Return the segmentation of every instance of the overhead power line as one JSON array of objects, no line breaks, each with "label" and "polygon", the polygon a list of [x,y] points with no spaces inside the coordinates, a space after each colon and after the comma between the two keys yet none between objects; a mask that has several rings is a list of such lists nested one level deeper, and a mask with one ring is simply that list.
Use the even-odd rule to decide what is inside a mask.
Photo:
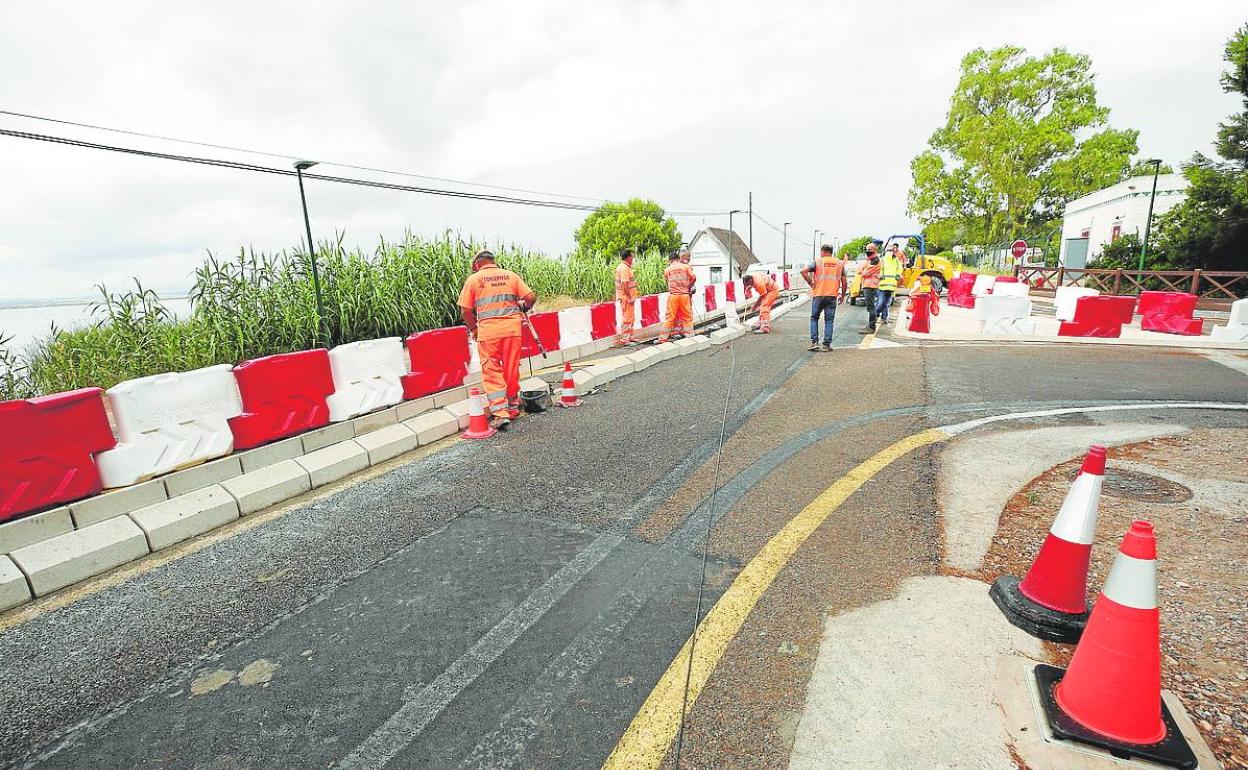
[{"label": "overhead power line", "polygon": [[[167,136],[138,131],[0,109],[0,114],[26,119],[157,140],[281,159],[296,160],[311,156],[279,153]],[[608,199],[540,191],[444,177],[425,175],[412,172],[386,169],[327,160],[321,160],[318,164],[430,181],[533,195],[597,203],[594,208],[606,203]],[[707,210],[681,210],[667,213],[680,216],[712,216],[725,214],[726,212]],[[304,174],[310,179],[314,175]]]},{"label": "overhead power line", "polygon": [[753,214],[754,217],[773,230],[789,240],[803,246],[811,247],[812,243],[803,241],[801,239],[791,235],[786,235],[783,229],[766,220],[763,216],[756,211]]},{"label": "overhead power line", "polygon": [[[296,176],[295,170],[221,159],[186,155],[97,143],[64,137],[0,128],[0,135],[17,138],[173,161],[283,176]],[[410,192],[446,197],[581,211],[594,211],[600,206],[591,204],[539,199],[410,185],[356,178],[304,172],[303,178],[359,186]],[[669,211],[672,216],[701,216],[726,215],[728,212],[686,211]]]}]

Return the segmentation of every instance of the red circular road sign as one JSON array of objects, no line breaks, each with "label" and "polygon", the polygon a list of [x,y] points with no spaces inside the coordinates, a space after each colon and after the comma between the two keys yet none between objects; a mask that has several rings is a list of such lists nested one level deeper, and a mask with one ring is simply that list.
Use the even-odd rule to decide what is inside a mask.
[{"label": "red circular road sign", "polygon": [[1014,242],[1011,247],[1011,253],[1014,258],[1021,258],[1027,253],[1028,246],[1025,240],[1019,239]]}]

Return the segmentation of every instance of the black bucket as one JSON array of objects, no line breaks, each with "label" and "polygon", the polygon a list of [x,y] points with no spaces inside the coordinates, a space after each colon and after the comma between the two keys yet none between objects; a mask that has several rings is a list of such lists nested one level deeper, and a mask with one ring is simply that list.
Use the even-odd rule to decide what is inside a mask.
[{"label": "black bucket", "polygon": [[540,389],[538,390],[522,390],[520,394],[523,407],[525,412],[531,414],[541,413],[546,411],[552,407],[552,402],[549,389]]}]

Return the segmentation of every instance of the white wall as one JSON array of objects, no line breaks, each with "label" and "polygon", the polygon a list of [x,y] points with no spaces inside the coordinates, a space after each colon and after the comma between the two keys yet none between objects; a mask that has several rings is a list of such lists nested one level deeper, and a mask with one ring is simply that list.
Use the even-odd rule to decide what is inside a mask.
[{"label": "white wall", "polygon": [[[1080,238],[1086,229],[1089,238],[1088,258],[1089,264],[1102,253],[1104,246],[1112,241],[1115,224],[1120,227],[1119,235],[1137,234],[1142,240],[1145,230],[1152,185],[1152,176],[1133,178],[1075,200],[1067,205],[1062,228],[1062,241],[1059,262],[1065,264],[1067,239]],[[1158,217],[1178,205],[1185,196],[1187,181],[1181,174],[1163,174],[1158,177],[1157,193],[1153,211],[1153,228],[1155,233]]]},{"label": "white wall", "polygon": [[[726,253],[719,244],[717,240],[703,233],[698,235],[690,247],[690,265],[693,269],[699,286],[705,286],[711,283],[729,280],[728,261]],[[719,279],[713,279],[710,272],[713,267],[719,268]]]}]

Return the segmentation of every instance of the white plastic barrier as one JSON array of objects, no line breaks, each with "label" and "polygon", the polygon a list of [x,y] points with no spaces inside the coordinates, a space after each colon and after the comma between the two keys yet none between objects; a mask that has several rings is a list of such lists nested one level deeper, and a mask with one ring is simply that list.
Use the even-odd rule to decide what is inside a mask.
[{"label": "white plastic barrier", "polygon": [[1022,283],[1007,283],[995,283],[992,290],[992,296],[1000,296],[1025,297],[1029,296],[1030,288],[1028,284]]},{"label": "white plastic barrier", "polygon": [[1061,321],[1073,321],[1077,302],[1080,297],[1099,295],[1099,290],[1074,286],[1063,286],[1056,289],[1055,298],[1055,310],[1056,318]]},{"label": "white plastic barrier", "polygon": [[976,297],[985,296],[989,295],[993,289],[996,277],[991,275],[978,274],[972,288],[972,295]]},{"label": "white plastic barrier", "polygon": [[1036,319],[1031,317],[1032,301],[1026,297],[998,295],[994,294],[977,299],[974,311],[975,318],[983,322],[982,329],[984,334],[1021,335],[1030,335],[1035,333]]},{"label": "white plastic barrier", "polygon": [[726,296],[725,284],[721,282],[721,283],[714,284],[714,290],[717,309],[722,311],[727,306],[728,302]]},{"label": "white plastic barrier", "polygon": [[660,322],[666,322],[668,317],[668,300],[670,296],[670,292],[662,292],[659,296],[659,314]]},{"label": "white plastic barrier", "polygon": [[241,399],[231,366],[224,364],[188,372],[163,374],[122,382],[107,391],[106,397],[119,437],[118,446],[95,456],[104,486],[108,488],[125,486],[230,453],[233,448],[233,436],[226,420],[242,413]]},{"label": "white plastic barrier", "polygon": [[1215,327],[1211,331],[1212,338],[1219,341],[1242,342],[1248,342],[1248,298],[1236,300],[1232,303],[1230,315],[1227,325]]},{"label": "white plastic barrier", "polygon": [[402,401],[401,376],[407,372],[401,338],[392,337],[345,344],[333,348],[329,353],[331,371],[336,392],[327,398],[331,422],[343,421]]},{"label": "white plastic barrier", "polygon": [[735,287],[735,292],[736,302],[739,306],[747,302],[745,294],[745,289],[743,281],[740,279],[736,279],[732,281]]},{"label": "white plastic barrier", "polygon": [[706,318],[707,312],[705,296],[705,292],[703,287],[697,287],[692,297],[693,312],[695,321],[700,322]]},{"label": "white plastic barrier", "polygon": [[589,306],[580,306],[559,311],[558,318],[561,348],[566,348],[588,344],[592,342],[592,326],[591,311]]},{"label": "white plastic barrier", "polygon": [[479,350],[474,337],[470,334],[468,337],[469,359],[468,374],[481,373],[481,368]]}]

